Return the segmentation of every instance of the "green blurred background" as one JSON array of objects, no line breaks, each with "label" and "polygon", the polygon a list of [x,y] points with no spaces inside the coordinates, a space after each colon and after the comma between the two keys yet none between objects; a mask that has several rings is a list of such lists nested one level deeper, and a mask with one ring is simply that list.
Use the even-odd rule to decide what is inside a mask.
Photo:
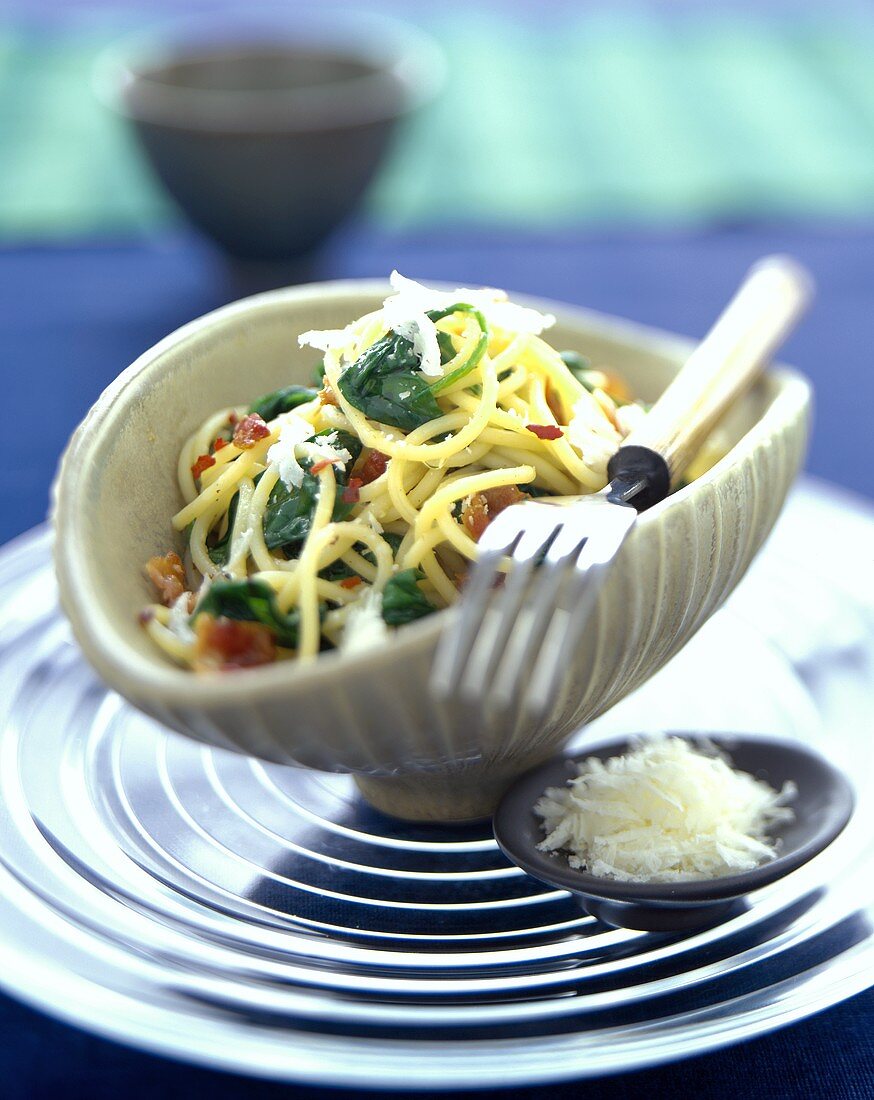
[{"label": "green blurred background", "polygon": [[[449,76],[444,94],[409,122],[368,198],[367,213],[377,225],[396,230],[443,224],[551,226],[573,224],[693,225],[753,217],[851,218],[874,210],[874,22],[868,6],[684,3],[589,5],[510,0],[500,5],[377,2],[366,6],[407,17],[433,33],[447,53]],[[175,213],[150,176],[124,126],[92,95],[91,69],[101,49],[132,29],[157,23],[182,9],[210,14],[215,5],[153,4],[136,11],[71,2],[27,5],[0,20],[0,237],[21,241],[80,234],[146,233],[170,224]]]}]

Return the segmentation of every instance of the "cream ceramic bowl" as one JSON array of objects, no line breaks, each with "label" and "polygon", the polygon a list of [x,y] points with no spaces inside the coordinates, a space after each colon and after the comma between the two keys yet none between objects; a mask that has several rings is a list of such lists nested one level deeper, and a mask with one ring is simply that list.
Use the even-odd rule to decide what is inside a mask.
[{"label": "cream ceramic bowl", "polygon": [[[733,445],[731,452],[704,476],[644,514],[617,559],[578,651],[568,655],[566,676],[551,711],[540,725],[516,729],[509,724],[483,728],[428,696],[429,667],[446,612],[404,627],[371,653],[349,656],[329,652],[310,665],[288,663],[219,676],[199,676],[173,667],[136,622],[139,609],[152,598],[142,568],[148,556],[182,546],[169,521],[181,503],[174,470],[182,440],[215,408],[249,401],[279,386],[309,380],[316,353],[297,348],[296,335],[307,329],[336,328],[379,306],[388,289],[384,283],[351,280],[269,292],[231,304],[182,327],[139,358],[104,392],[74,435],[63,458],[55,490],[56,564],[62,603],[85,655],[104,679],[130,702],[165,725],[200,741],[283,764],[353,772],[366,799],[389,814],[420,820],[465,820],[489,814],[512,779],[555,752],[572,733],[642,683],[682,647],[734,588],[771,529],[804,455],[810,398],[807,382],[789,370],[774,368],[732,412],[725,425]],[[620,373],[643,400],[655,399],[693,347],[689,341],[610,318],[546,302],[529,302],[559,317],[548,338],[557,348],[572,347]]]}]

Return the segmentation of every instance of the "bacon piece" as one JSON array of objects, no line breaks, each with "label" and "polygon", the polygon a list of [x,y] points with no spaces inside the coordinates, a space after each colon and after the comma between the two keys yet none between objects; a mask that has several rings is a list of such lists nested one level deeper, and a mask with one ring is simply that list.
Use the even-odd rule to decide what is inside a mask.
[{"label": "bacon piece", "polygon": [[166,606],[171,606],[182,594],[185,590],[185,574],[183,564],[178,554],[173,550],[162,556],[153,556],[147,562],[145,567],[147,575],[157,590],[161,600]]},{"label": "bacon piece", "polygon": [[216,452],[222,449],[227,445],[227,441],[221,437],[217,437],[214,442],[213,447],[213,451]]},{"label": "bacon piece", "polygon": [[462,524],[475,541],[479,540],[492,519],[508,507],[526,499],[526,495],[516,485],[507,485],[475,493],[465,500],[462,510]]},{"label": "bacon piece", "polygon": [[338,406],[339,402],[329,382],[326,380],[318,394],[320,405],[324,406],[329,405]]},{"label": "bacon piece", "polygon": [[311,474],[317,475],[322,471],[333,465],[334,460],[328,459],[322,459],[313,464],[310,470]]},{"label": "bacon piece", "polygon": [[229,671],[271,663],[276,659],[276,646],[274,637],[270,630],[262,624],[213,616],[203,613],[196,618],[195,625],[196,638],[194,666],[199,671]]},{"label": "bacon piece", "polygon": [[479,541],[490,521],[488,504],[483,493],[474,493],[466,499],[462,508],[461,519],[463,525],[474,541]]},{"label": "bacon piece", "polygon": [[204,454],[199,456],[195,462],[191,467],[191,471],[192,477],[196,480],[200,478],[205,470],[215,465],[215,459],[210,455]]},{"label": "bacon piece", "polygon": [[259,440],[270,436],[270,430],[263,418],[257,414],[249,414],[239,421],[234,428],[233,442],[239,448],[244,450],[253,448]]},{"label": "bacon piece", "polygon": [[345,578],[339,582],[340,587],[347,589],[354,589],[362,583],[362,578],[356,575]]},{"label": "bacon piece", "polygon": [[228,420],[229,425],[233,430],[236,426],[239,421],[239,419],[235,412],[231,412],[229,415]]},{"label": "bacon piece", "polygon": [[360,489],[363,484],[363,479],[358,477],[350,477],[348,484],[343,491],[341,497],[343,503],[351,504],[358,503],[360,499]]},{"label": "bacon piece", "polygon": [[563,433],[562,429],[555,425],[545,425],[529,424],[525,427],[542,440],[554,440],[562,437]]},{"label": "bacon piece", "polygon": [[561,397],[557,390],[552,386],[551,382],[547,382],[545,394],[545,399],[549,408],[556,420],[561,423],[565,420],[564,408]]},{"label": "bacon piece", "polygon": [[385,472],[390,457],[377,450],[370,450],[358,471],[360,478],[362,484],[368,484],[376,480]]}]

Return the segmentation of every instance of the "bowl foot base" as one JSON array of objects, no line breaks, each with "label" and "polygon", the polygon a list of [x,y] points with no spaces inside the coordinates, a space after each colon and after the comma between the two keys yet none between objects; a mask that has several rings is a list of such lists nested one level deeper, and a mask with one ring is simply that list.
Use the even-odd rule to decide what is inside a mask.
[{"label": "bowl foot base", "polygon": [[[519,767],[498,769],[493,765],[480,765],[453,772],[428,773],[424,772],[399,776],[377,777],[359,774],[354,777],[361,794],[372,807],[387,815],[412,822],[460,823],[482,820],[491,816],[504,792],[519,773]],[[526,770],[531,765],[527,761],[522,770]]]}]

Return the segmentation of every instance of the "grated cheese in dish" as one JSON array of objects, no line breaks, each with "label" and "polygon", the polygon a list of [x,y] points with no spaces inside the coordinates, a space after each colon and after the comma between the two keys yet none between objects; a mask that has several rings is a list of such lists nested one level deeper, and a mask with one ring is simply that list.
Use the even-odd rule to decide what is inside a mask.
[{"label": "grated cheese in dish", "polygon": [[674,882],[715,878],[750,870],[776,857],[778,844],[767,837],[769,826],[795,818],[792,810],[785,805],[797,791],[790,782],[778,793],[764,782],[734,768],[710,745],[707,752],[698,750],[684,738],[660,737],[636,743],[632,751],[605,761],[589,757],[565,788],[549,788],[534,806],[548,836],[538,846],[541,851],[567,851],[570,866],[619,881]]}]

